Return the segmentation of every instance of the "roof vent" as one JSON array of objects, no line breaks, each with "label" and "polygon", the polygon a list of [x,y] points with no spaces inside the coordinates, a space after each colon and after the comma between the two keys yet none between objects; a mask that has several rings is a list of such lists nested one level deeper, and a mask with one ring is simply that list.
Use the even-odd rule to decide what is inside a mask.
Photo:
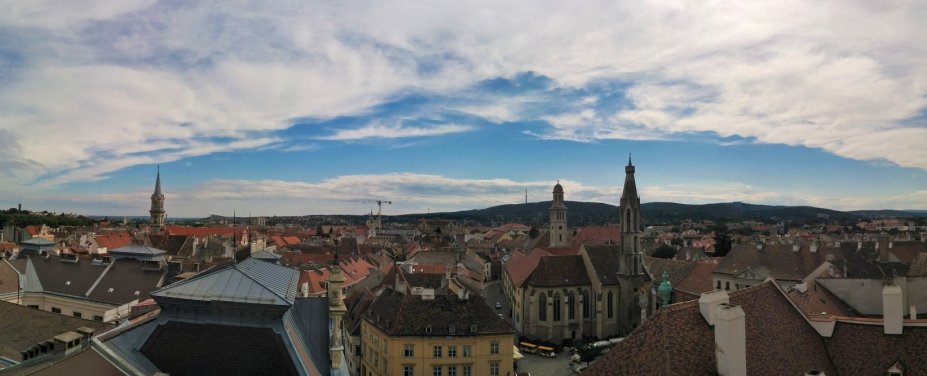
[{"label": "roof vent", "polygon": [[137,291],[134,291],[134,296],[138,296],[140,295],[140,291],[139,290],[135,290]]},{"label": "roof vent", "polygon": [[71,281],[66,281],[66,283],[65,284],[69,286],[71,283]]},{"label": "roof vent", "polygon": [[808,376],[825,376],[825,374],[823,371],[817,370],[809,370],[803,375]]},{"label": "roof vent", "polygon": [[425,328],[425,333],[428,334],[432,333],[432,327],[431,325],[427,325]]}]

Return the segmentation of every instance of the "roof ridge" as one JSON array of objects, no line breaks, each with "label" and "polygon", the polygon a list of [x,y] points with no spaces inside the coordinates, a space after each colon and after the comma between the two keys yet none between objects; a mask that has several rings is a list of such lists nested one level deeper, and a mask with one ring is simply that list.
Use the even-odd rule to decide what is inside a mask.
[{"label": "roof ridge", "polygon": [[[269,291],[275,295],[281,298],[285,301],[291,300],[286,296],[280,296],[277,291],[251,276],[252,275],[237,267],[247,261],[240,262],[232,267],[237,270],[253,281]],[[292,284],[292,283],[288,283],[286,288],[287,292],[287,296]],[[253,262],[257,262],[266,263],[264,262],[255,260],[250,258],[247,260],[254,260]],[[291,275],[290,282],[292,282],[293,279]],[[267,263],[271,266],[272,264]],[[294,270],[287,268],[285,269]]]},{"label": "roof ridge", "polygon": [[100,275],[94,282],[84,295],[85,297],[89,297],[89,296],[102,280],[106,275],[110,269],[114,266],[117,260],[113,260],[115,261],[110,262]]}]

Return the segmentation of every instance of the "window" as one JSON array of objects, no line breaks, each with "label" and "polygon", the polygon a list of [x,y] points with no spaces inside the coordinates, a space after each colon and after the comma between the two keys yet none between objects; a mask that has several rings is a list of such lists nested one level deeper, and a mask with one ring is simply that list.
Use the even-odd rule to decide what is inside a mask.
[{"label": "window", "polygon": [[472,349],[471,345],[463,345],[462,348],[462,356],[465,357],[471,357],[472,355]]},{"label": "window", "polygon": [[590,315],[590,311],[589,306],[590,305],[588,293],[584,291],[580,294],[582,294],[583,304],[583,317],[588,319]]},{"label": "window", "polygon": [[407,357],[413,357],[414,355],[414,345],[404,345],[404,356]]},{"label": "window", "polygon": [[568,314],[568,319],[571,320],[575,319],[575,295],[570,294],[566,299],[567,299]]},{"label": "window", "polygon": [[472,376],[472,366],[470,365],[463,365],[462,367],[462,371],[463,375],[461,376]]},{"label": "window", "polygon": [[457,366],[455,365],[449,365],[447,369],[447,376],[457,376]]},{"label": "window", "polygon": [[720,290],[721,288],[721,282],[719,279],[716,284],[716,289]]},{"label": "window", "polygon": [[561,319],[561,300],[559,294],[555,294],[553,300],[553,321],[560,321]]},{"label": "window", "polygon": [[457,349],[456,345],[449,345],[448,348],[448,357],[456,357],[457,355]]},{"label": "window", "polygon": [[728,281],[729,282],[725,282],[725,290],[730,290],[730,282]]},{"label": "window", "polygon": [[614,304],[613,299],[613,294],[610,290],[607,295],[607,316],[609,319],[613,318],[614,312],[613,308]]},{"label": "window", "polygon": [[442,367],[440,366],[433,366],[433,371],[432,376],[441,376],[442,374]]},{"label": "window", "polygon": [[94,315],[93,318],[94,321],[98,321],[102,322],[103,321],[103,317],[98,315]]},{"label": "window", "polygon": [[414,366],[412,365],[404,365],[403,368],[403,376],[414,376]]},{"label": "window", "polygon": [[361,346],[357,345],[355,347],[355,354],[356,356],[360,356],[361,354]]},{"label": "window", "polygon": [[442,346],[433,346],[433,357],[437,358],[441,358],[442,356]]},{"label": "window", "polygon": [[499,342],[497,341],[492,341],[490,345],[490,354],[498,354],[499,352]]},{"label": "window", "polygon": [[55,313],[59,313],[59,314],[61,313],[61,309],[56,307],[52,307],[51,310],[51,312]]},{"label": "window", "polygon": [[547,317],[546,312],[547,311],[547,307],[546,294],[542,293],[541,293],[539,297],[538,312],[539,321],[546,321]]},{"label": "window", "polygon": [[74,311],[73,314],[74,317],[78,318],[82,318],[82,313],[80,312]]},{"label": "window", "polygon": [[497,362],[493,362],[492,364],[491,362],[489,366],[490,370],[490,376],[499,376],[499,363]]}]

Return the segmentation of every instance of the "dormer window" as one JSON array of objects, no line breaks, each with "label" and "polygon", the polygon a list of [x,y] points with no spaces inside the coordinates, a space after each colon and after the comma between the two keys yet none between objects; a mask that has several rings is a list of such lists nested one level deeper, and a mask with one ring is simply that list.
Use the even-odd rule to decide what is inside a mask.
[{"label": "dormer window", "polygon": [[896,361],[887,371],[887,375],[890,376],[903,376],[903,367],[900,362]]},{"label": "dormer window", "polygon": [[114,288],[109,288],[107,291],[108,293],[112,293],[114,290]]},{"label": "dormer window", "polygon": [[477,325],[471,325],[470,328],[470,332],[472,333],[476,333],[477,331]]},{"label": "dormer window", "polygon": [[428,334],[432,333],[432,327],[431,325],[427,325],[425,328],[425,333]]}]

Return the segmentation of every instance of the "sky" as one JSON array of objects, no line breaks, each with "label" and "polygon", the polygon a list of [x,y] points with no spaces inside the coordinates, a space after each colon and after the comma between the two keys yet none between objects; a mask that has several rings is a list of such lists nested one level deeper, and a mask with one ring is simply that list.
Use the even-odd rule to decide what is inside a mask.
[{"label": "sky", "polygon": [[383,214],[438,212],[523,202],[549,200],[557,179],[564,185],[566,200],[618,203],[629,153],[633,157],[642,202],[668,201],[692,204],[739,201],[761,204],[810,205],[836,209],[927,209],[927,22],[927,2],[921,1],[497,1],[162,1],[148,0],[24,1],[0,0],[0,206],[85,214],[146,215],[159,165],[168,216],[361,214],[377,208],[369,200],[390,200]]}]

